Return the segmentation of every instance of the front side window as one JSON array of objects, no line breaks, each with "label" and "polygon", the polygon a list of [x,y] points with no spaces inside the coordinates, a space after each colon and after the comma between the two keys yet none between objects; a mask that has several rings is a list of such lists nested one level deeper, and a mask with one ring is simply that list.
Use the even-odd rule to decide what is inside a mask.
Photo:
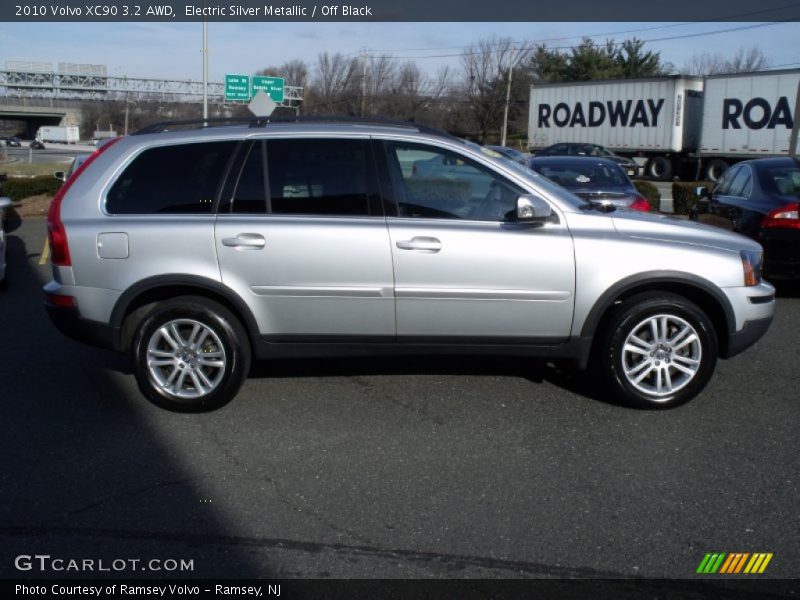
[{"label": "front side window", "polygon": [[106,209],[110,214],[208,214],[212,212],[219,184],[237,142],[207,142],[157,147],[146,150],[137,156],[118,178],[107,194]]},{"label": "front side window", "polygon": [[409,217],[501,221],[511,218],[515,211],[516,198],[524,192],[521,188],[507,181],[484,166],[465,157],[442,149],[417,144],[389,142],[385,146],[394,194],[398,204],[399,216]]},{"label": "front side window", "polygon": [[712,193],[715,195],[728,195],[730,190],[731,184],[733,180],[738,174],[741,167],[732,167],[723,173],[722,177],[718,181],[714,187]]},{"label": "front side window", "polygon": [[373,175],[368,142],[354,139],[303,139],[297,140],[280,139],[269,141],[267,145],[269,199],[272,214],[301,214],[355,216],[382,216],[376,196],[369,191],[377,187],[370,182]]}]

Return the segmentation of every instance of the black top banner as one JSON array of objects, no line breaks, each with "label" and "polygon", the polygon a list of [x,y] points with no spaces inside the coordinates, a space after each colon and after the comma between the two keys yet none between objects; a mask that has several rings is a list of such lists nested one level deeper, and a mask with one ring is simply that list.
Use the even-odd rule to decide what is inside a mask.
[{"label": "black top banner", "polygon": [[755,3],[750,0],[672,0],[668,2],[649,2],[641,0],[504,0],[500,3],[477,0],[355,0],[347,3],[330,0],[323,2],[304,1],[277,3],[267,0],[165,0],[158,2],[135,0],[14,0],[0,3],[0,22],[57,22],[66,21],[99,22],[105,21],[132,22],[206,21],[217,22],[294,22],[311,21],[334,22],[548,22],[668,22],[681,21],[704,22],[733,22],[800,21],[800,3],[783,0],[765,0]]}]

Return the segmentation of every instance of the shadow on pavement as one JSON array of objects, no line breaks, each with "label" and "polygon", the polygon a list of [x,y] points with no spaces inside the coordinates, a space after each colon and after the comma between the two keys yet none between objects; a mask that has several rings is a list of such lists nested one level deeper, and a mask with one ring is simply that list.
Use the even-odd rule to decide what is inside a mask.
[{"label": "shadow on pavement", "polygon": [[[187,423],[181,416],[154,409],[137,397],[135,389],[116,373],[118,359],[110,353],[85,347],[61,336],[50,323],[42,307],[42,276],[46,267],[38,267],[39,247],[29,249],[17,234],[8,237],[9,288],[0,293],[0,450],[2,457],[0,517],[0,578],[98,577],[242,577],[271,576],[255,566],[244,548],[224,543],[232,527],[207,498],[209,493],[195,466],[189,464],[163,432]],[[142,563],[113,572],[39,570],[36,562],[31,570],[21,571],[14,567],[16,556],[38,554],[64,559],[105,561],[107,567],[115,560],[141,559]],[[166,571],[166,559],[193,561],[193,570]],[[26,238],[42,243],[43,234],[35,235],[34,227],[43,227],[43,221],[36,220]],[[162,562],[149,565],[151,558]]]}]

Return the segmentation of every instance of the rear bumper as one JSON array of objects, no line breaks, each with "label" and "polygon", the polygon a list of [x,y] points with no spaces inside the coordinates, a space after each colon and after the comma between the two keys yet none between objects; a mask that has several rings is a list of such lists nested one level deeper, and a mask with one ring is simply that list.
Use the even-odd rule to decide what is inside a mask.
[{"label": "rear bumper", "polygon": [[97,347],[114,350],[119,350],[120,330],[107,324],[81,318],[77,308],[57,307],[45,301],[45,309],[53,325],[64,335],[76,341]]},{"label": "rear bumper", "polygon": [[759,241],[764,246],[764,273],[767,278],[782,279],[800,279],[800,230],[792,229],[762,229]]}]

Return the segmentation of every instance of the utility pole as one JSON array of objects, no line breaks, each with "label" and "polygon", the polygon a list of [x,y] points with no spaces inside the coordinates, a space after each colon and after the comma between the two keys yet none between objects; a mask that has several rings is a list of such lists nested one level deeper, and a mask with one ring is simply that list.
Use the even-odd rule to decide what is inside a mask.
[{"label": "utility pole", "polygon": [[798,131],[800,128],[800,83],[799,81],[793,117],[793,125],[790,136],[789,153],[790,156],[797,156],[798,144]]},{"label": "utility pole", "polygon": [[365,47],[362,51],[362,88],[361,111],[361,117],[365,117],[366,88],[367,72],[367,51]]},{"label": "utility pole", "polygon": [[516,49],[513,44],[510,51],[509,62],[506,95],[503,120],[502,133],[501,146],[506,146],[507,136],[507,129],[509,108],[513,69]]},{"label": "utility pole", "polygon": [[208,84],[208,24],[206,19],[204,16],[203,23],[203,38],[202,45],[203,67],[203,119],[208,119],[208,96],[207,92]]}]

